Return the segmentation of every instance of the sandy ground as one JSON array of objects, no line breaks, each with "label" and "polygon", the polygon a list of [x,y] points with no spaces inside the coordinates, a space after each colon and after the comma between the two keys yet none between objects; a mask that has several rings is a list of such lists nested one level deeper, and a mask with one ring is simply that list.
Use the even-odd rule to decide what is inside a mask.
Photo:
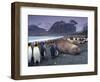
[{"label": "sandy ground", "polygon": [[56,57],[54,58],[50,58],[52,57],[48,55],[44,60],[42,60],[39,64],[35,65],[34,64],[30,66],[42,66],[55,65],[67,65],[80,64],[87,64],[88,63],[88,59],[87,48],[87,43],[84,44],[81,44],[79,45],[81,50],[81,53],[77,55],[65,54],[60,54]]}]

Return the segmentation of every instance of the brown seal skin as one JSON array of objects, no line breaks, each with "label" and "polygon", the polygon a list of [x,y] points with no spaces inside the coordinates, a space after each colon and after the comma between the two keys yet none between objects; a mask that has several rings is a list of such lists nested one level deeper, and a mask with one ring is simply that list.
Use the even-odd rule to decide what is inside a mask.
[{"label": "brown seal skin", "polygon": [[59,39],[61,40],[57,40],[56,43],[58,50],[63,53],[67,53],[76,55],[80,53],[80,48],[76,45],[72,43],[67,40]]}]

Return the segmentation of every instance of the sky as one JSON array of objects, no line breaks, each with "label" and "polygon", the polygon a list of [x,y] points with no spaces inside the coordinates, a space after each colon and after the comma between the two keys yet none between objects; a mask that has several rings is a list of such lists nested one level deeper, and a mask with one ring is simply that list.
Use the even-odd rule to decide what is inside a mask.
[{"label": "sky", "polygon": [[76,28],[77,26],[76,31],[81,31],[82,30],[84,25],[88,24],[88,18],[86,17],[77,17],[63,16],[49,16],[43,15],[45,16],[41,15],[28,15],[28,25],[36,25],[40,27],[41,28],[43,28],[47,30],[48,31],[53,24],[58,21],[66,21],[64,22],[69,23],[70,20],[75,20],[78,24],[76,26]]}]

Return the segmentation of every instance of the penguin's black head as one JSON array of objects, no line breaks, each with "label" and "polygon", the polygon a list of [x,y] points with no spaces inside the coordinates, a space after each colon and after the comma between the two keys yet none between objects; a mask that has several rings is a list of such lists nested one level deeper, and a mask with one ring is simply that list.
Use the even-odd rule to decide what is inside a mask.
[{"label": "penguin's black head", "polygon": [[34,46],[38,46],[37,42],[36,44],[35,42]]},{"label": "penguin's black head", "polygon": [[31,43],[28,43],[28,46],[31,46]]}]

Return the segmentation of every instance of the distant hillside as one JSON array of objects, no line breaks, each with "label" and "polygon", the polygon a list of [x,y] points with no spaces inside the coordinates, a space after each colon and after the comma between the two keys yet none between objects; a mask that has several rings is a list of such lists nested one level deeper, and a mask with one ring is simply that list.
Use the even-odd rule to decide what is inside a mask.
[{"label": "distant hillside", "polygon": [[88,33],[88,25],[86,24],[83,28],[83,32],[82,30],[83,34],[87,35]]},{"label": "distant hillside", "polygon": [[[76,28],[75,24],[76,22],[74,20],[69,23],[67,23],[63,21],[58,21],[54,23],[48,31],[46,31],[43,27],[41,28],[36,25],[29,25],[28,28],[28,34],[29,36],[40,35],[63,35],[72,34],[76,32]],[[73,21],[74,21],[74,22],[73,23]]]},{"label": "distant hillside", "polygon": [[29,36],[36,35],[41,35],[46,33],[46,30],[35,25],[29,25],[28,28],[28,34]]},{"label": "distant hillside", "polygon": [[83,30],[79,32],[73,33],[73,35],[82,35],[86,37],[88,37],[88,26],[86,24],[84,27],[83,25]]},{"label": "distant hillside", "polygon": [[75,28],[74,24],[63,22],[65,21],[58,21],[54,23],[51,27],[48,32],[50,34],[67,34],[76,32],[76,26]]}]

